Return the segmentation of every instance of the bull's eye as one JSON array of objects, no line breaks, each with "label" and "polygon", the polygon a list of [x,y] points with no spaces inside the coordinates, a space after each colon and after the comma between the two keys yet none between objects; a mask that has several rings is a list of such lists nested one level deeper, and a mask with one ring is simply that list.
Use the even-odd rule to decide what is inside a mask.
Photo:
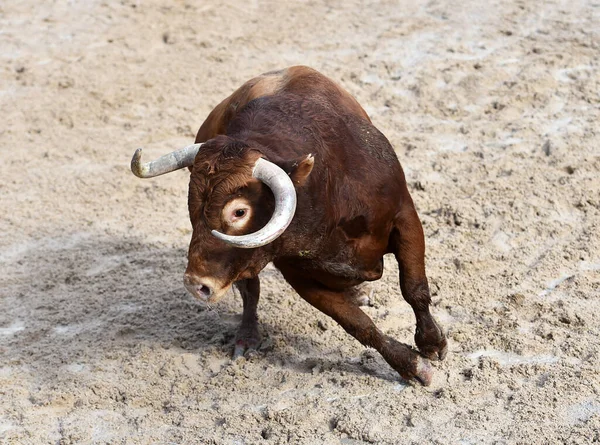
[{"label": "bull's eye", "polygon": [[243,230],[250,220],[252,213],[252,208],[248,200],[242,197],[238,197],[228,202],[225,206],[222,213],[222,220],[227,227],[238,230]]}]

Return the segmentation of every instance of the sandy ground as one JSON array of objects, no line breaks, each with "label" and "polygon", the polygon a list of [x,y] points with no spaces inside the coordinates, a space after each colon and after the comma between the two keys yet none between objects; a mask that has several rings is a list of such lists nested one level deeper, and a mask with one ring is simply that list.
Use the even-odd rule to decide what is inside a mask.
[{"label": "sandy ground", "polygon": [[[477,0],[300,2],[218,1],[5,1],[0,6],[0,442],[4,444],[399,444],[420,443],[492,444],[600,443],[600,2],[596,1]],[[450,338],[450,353],[428,389],[403,382],[374,351],[367,350],[297,296],[271,266],[262,273],[261,326],[265,340],[258,355],[232,363],[229,358],[241,308],[239,296],[231,293],[211,311],[185,293],[182,282],[190,231],[186,205],[188,172],[183,171],[151,180],[136,179],[127,168],[134,149],[143,146],[149,158],[188,144],[210,109],[244,81],[261,72],[296,64],[308,64],[333,78],[354,94],[394,145],[404,167],[426,232],[428,273],[434,294],[434,312]],[[412,344],[414,317],[400,296],[395,262],[389,257],[384,278],[371,287],[374,303],[366,310],[385,332]]]}]

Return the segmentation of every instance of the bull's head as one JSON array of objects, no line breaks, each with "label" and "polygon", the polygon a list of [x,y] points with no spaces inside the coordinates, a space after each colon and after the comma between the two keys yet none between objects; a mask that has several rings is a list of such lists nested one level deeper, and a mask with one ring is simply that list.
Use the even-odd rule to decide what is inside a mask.
[{"label": "bull's head", "polygon": [[138,177],[145,178],[153,177],[186,167],[191,168],[188,202],[193,231],[188,254],[188,266],[184,276],[184,284],[191,294],[205,302],[214,302],[221,298],[235,281],[256,276],[271,258],[258,248],[269,244],[281,235],[292,221],[296,207],[296,192],[293,184],[301,185],[312,170],[314,162],[312,155],[297,160],[278,162],[281,166],[266,160],[260,149],[225,136],[219,136],[203,144],[194,144],[145,164],[141,164],[141,148],[136,151],[131,163],[132,172]]}]

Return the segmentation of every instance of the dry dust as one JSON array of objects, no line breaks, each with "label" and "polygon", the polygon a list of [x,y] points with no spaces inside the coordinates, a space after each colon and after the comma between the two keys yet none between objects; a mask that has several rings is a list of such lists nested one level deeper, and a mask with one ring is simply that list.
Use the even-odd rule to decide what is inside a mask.
[{"label": "dry dust", "polygon": [[[470,444],[587,444],[600,442],[600,3],[596,1],[343,1],[312,2],[210,1],[5,1],[0,6],[0,264],[0,441],[4,444],[363,444],[445,443]],[[181,286],[190,231],[186,207],[187,171],[143,182],[128,171],[129,159],[138,146],[151,158],[187,144],[212,107],[248,78],[263,72],[295,64],[308,64],[335,79],[358,98],[398,151],[424,226],[428,246],[427,267],[434,295],[434,312],[450,338],[450,352],[428,389],[403,383],[376,353],[365,349],[335,324],[296,296],[272,267],[263,271],[260,322],[265,341],[258,355],[232,363],[229,358],[242,304],[233,293],[211,311],[192,299]],[[372,286],[374,304],[366,310],[383,330],[404,342],[412,342],[414,317],[399,293],[396,264],[389,257],[384,278]]]}]

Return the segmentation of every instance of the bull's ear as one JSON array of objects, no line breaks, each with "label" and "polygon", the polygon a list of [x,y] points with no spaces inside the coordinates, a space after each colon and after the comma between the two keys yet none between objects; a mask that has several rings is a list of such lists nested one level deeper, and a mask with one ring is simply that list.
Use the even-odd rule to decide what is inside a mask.
[{"label": "bull's ear", "polygon": [[311,173],[314,166],[314,156],[310,154],[293,160],[281,162],[280,166],[290,177],[295,186],[299,187],[303,186]]}]

